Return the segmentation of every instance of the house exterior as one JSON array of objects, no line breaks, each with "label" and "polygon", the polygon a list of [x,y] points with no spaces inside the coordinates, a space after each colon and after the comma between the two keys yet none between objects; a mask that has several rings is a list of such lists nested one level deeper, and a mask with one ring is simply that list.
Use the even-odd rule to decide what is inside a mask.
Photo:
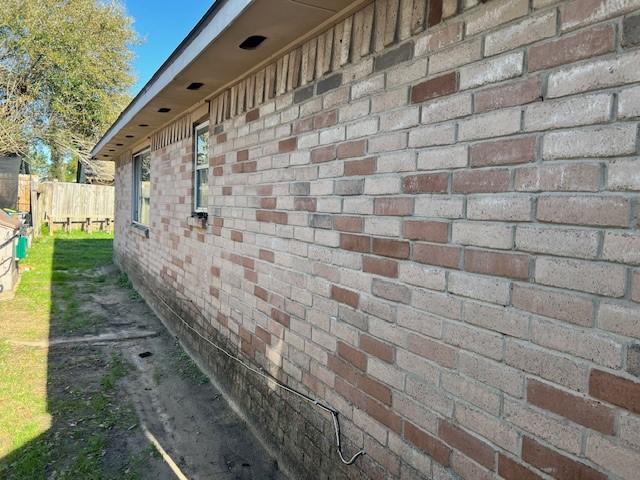
[{"label": "house exterior", "polygon": [[[636,0],[429,0],[328,1],[230,0],[216,3],[92,151],[97,158],[115,161],[116,213],[115,260],[166,324],[210,373],[292,475],[299,478],[506,479],[637,479],[640,466],[640,242],[639,230],[640,1]],[[348,457],[362,448],[367,452],[348,467],[337,456],[333,422],[327,412],[244,367],[260,369],[339,412],[343,453]]]},{"label": "house exterior", "polygon": [[89,162],[78,162],[76,176],[76,182],[81,183],[103,185],[108,185],[110,186],[114,184],[115,170],[115,166],[113,161],[105,160],[93,160]]}]

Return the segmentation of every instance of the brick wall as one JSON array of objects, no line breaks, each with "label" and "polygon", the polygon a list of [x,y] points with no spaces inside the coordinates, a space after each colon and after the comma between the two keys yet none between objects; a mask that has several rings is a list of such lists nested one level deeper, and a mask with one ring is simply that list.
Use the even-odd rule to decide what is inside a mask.
[{"label": "brick wall", "polygon": [[[640,470],[640,238],[639,226],[640,0],[496,0],[484,2],[377,1],[340,24],[341,41],[326,47],[339,28],[314,40],[313,62],[308,44],[283,58],[212,101],[209,221],[203,229],[190,219],[192,199],[192,139],[160,143],[152,155],[152,222],[148,234],[131,226],[131,160],[124,156],[117,164],[116,260],[133,278],[147,299],[215,377],[299,478],[636,479]],[[350,468],[337,461],[330,418],[252,375],[199,340],[160,302],[160,297],[209,339],[240,354],[284,381],[333,405],[341,413],[347,453],[363,447],[368,453]],[[371,48],[363,48],[363,26],[371,26]]]}]

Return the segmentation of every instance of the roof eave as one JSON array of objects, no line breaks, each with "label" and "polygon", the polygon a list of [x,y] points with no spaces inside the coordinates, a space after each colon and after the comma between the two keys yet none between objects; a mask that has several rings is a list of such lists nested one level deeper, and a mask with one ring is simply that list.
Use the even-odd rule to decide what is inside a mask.
[{"label": "roof eave", "polygon": [[92,149],[91,155],[94,156],[109,143],[118,132],[129,122],[163,89],[185,68],[195,60],[225,29],[229,27],[254,0],[218,0],[214,4],[163,64],[149,81],[130,103]]}]

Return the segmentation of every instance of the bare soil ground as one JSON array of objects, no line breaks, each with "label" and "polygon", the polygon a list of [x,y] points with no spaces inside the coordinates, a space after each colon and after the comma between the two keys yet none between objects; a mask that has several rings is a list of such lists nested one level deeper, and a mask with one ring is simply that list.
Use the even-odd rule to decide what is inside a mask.
[{"label": "bare soil ground", "polygon": [[[107,253],[101,265],[90,262],[74,266],[73,257],[63,259],[65,268],[57,269],[54,262],[48,287],[44,278],[27,292],[19,291],[14,305],[0,304],[0,478],[17,479],[235,479],[285,479],[276,463],[227,404],[220,393],[169,334],[126,279],[108,261]],[[39,288],[52,291],[50,303],[34,297],[31,301],[20,301],[20,295],[32,295]],[[49,308],[48,336],[42,324],[45,320],[40,303]],[[72,241],[56,244],[55,249],[74,247]],[[30,268],[37,270],[39,264],[35,261]],[[85,237],[83,248],[91,245]]]}]

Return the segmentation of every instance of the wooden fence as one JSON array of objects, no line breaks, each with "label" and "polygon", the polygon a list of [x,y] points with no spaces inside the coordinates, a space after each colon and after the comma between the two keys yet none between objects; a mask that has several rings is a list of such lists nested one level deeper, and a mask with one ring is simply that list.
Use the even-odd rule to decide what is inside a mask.
[{"label": "wooden fence", "polygon": [[[58,182],[43,182],[38,185],[36,192],[32,191],[32,216],[36,234],[40,232],[42,225],[47,225],[50,231],[61,229],[68,230],[80,228],[87,231],[94,230],[112,230],[114,220],[114,187],[98,185]],[[37,200],[33,201],[35,196]]]},{"label": "wooden fence", "polygon": [[32,180],[37,182],[38,177],[26,174],[20,174],[18,180],[17,211],[22,212],[29,212],[31,209],[31,200]]}]

